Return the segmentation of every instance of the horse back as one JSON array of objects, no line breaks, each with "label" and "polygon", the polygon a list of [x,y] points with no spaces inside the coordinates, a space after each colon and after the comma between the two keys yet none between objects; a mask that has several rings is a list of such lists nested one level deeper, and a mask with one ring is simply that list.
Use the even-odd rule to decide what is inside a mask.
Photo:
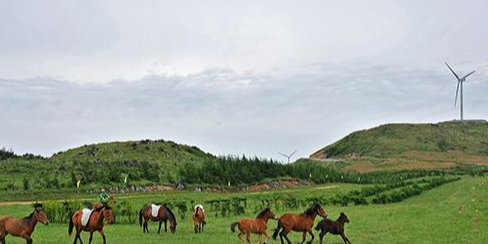
[{"label": "horse back", "polygon": [[259,233],[263,233],[266,231],[267,227],[266,223],[264,220],[257,218],[259,219],[243,219],[238,222],[239,224],[239,229],[246,232]]},{"label": "horse back", "polygon": [[288,214],[281,215],[280,220],[284,228],[288,230],[300,231],[304,231],[309,230],[313,227],[314,221],[314,219],[304,214],[298,214],[288,213]]}]

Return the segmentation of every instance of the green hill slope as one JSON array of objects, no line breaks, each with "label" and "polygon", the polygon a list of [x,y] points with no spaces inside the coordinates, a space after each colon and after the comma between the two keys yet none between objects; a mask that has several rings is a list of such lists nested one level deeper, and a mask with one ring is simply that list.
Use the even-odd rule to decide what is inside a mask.
[{"label": "green hill slope", "polygon": [[38,189],[72,187],[80,177],[83,185],[119,185],[124,181],[126,176],[132,184],[163,183],[174,182],[180,165],[188,164],[201,165],[205,160],[215,158],[210,154],[206,153],[195,147],[162,140],[155,141],[149,140],[137,141],[115,142],[87,145],[55,154],[49,158],[43,158],[28,156],[18,156],[0,159],[0,187],[5,190]]},{"label": "green hill slope", "polygon": [[[482,122],[445,122],[436,124],[388,124],[366,130],[358,131],[350,134],[341,140],[321,149],[310,156],[311,159],[328,161],[337,160],[355,163],[359,163],[355,169],[363,172],[376,170],[379,164],[394,169],[432,168],[445,167],[451,167],[461,163],[488,165],[488,123]],[[398,167],[393,166],[407,163],[409,164]]]}]

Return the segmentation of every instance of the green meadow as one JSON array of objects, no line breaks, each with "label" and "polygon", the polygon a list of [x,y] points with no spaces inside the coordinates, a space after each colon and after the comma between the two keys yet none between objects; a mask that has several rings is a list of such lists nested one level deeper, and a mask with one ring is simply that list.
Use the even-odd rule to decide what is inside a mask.
[{"label": "green meadow", "polygon": [[[465,176],[459,180],[442,185],[397,203],[360,205],[349,204],[345,206],[323,205],[331,219],[336,219],[340,212],[345,212],[351,221],[346,227],[346,234],[352,243],[369,244],[390,243],[488,243],[488,178]],[[331,195],[358,189],[365,186],[350,184],[329,184],[291,189],[259,192],[217,193],[173,192],[117,195],[118,201],[127,201],[138,208],[145,203],[182,199],[189,201],[204,201],[217,198],[244,197],[248,199],[249,205],[246,209],[246,213],[238,216],[217,216],[206,206],[208,224],[202,234],[195,234],[188,213],[184,220],[174,211],[178,219],[176,234],[165,233],[157,235],[157,223],[152,222],[148,225],[151,233],[144,235],[138,223],[128,224],[118,223],[104,227],[108,243],[182,243],[238,243],[235,233],[231,233],[229,227],[231,223],[242,218],[252,218],[256,213],[260,200],[276,196],[293,197],[316,195]],[[33,235],[34,243],[50,244],[73,243],[74,238],[67,235],[68,224],[54,223],[47,226],[38,224]],[[30,205],[13,204],[0,206],[0,216],[9,215],[19,217],[27,216],[32,210]],[[288,212],[301,212],[305,208],[301,206],[294,209],[272,209],[279,215]],[[340,237],[328,234],[325,239],[325,243],[343,243]],[[11,244],[26,243],[23,239],[7,236],[6,241]],[[292,233],[288,236],[295,243],[301,241],[301,233]],[[276,226],[276,221],[270,220],[268,225],[270,235]],[[102,243],[101,237],[95,232],[93,243]],[[88,243],[88,232],[82,234],[83,242]],[[252,236],[253,242],[257,242],[257,236]],[[272,240],[268,243],[279,243],[279,240]],[[316,238],[313,243],[319,243]],[[319,223],[319,216],[315,222]]]}]

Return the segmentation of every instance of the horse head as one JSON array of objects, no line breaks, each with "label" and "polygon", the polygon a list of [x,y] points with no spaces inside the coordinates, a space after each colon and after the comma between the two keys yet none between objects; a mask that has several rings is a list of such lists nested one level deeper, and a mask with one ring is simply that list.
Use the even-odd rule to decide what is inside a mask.
[{"label": "horse head", "polygon": [[341,212],[340,215],[339,220],[343,220],[344,223],[349,223],[350,221],[346,215],[344,214],[346,213]]},{"label": "horse head", "polygon": [[170,230],[172,234],[174,234],[176,230],[176,226],[177,226],[176,220],[174,221],[170,221]]},{"label": "horse head", "polygon": [[316,203],[314,204],[315,206],[315,208],[318,215],[324,218],[327,218],[327,214],[325,210],[322,208],[320,204]]},{"label": "horse head", "polygon": [[35,204],[35,207],[34,216],[38,222],[40,222],[44,224],[44,225],[48,225],[49,223],[48,219],[44,211],[43,210],[42,204]]},{"label": "horse head", "polygon": [[113,214],[113,209],[109,206],[105,206],[102,211],[104,217],[110,224],[115,223],[115,218]]}]

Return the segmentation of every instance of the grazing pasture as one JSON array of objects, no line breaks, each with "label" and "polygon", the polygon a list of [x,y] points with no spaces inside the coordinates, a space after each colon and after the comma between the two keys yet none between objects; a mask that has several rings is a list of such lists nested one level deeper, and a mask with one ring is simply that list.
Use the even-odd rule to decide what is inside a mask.
[{"label": "grazing pasture", "polygon": [[[349,202],[348,206],[328,205],[322,206],[332,218],[338,216],[340,212],[345,212],[351,221],[346,228],[346,235],[352,243],[368,244],[387,243],[488,243],[488,221],[486,217],[488,213],[488,179],[484,177],[470,177],[466,176],[457,181],[444,184],[408,198],[400,202],[383,204],[355,205]],[[173,243],[178,244],[197,243],[237,243],[236,233],[231,233],[229,229],[230,224],[242,218],[255,218],[261,199],[268,198],[278,195],[285,197],[289,196],[314,195],[332,195],[359,189],[364,186],[348,184],[334,184],[338,187],[327,187],[323,185],[310,188],[303,188],[266,192],[217,194],[211,193],[176,192],[142,195],[127,195],[119,197],[119,201],[124,200],[128,201],[139,209],[143,204],[153,200],[162,202],[166,199],[182,199],[189,200],[200,199],[204,202],[217,196],[226,197],[247,197],[248,205],[245,213],[238,216],[232,214],[224,216],[216,215],[206,205],[206,219],[207,223],[205,231],[199,234],[195,234],[191,217],[191,208],[184,220],[175,210],[178,220],[178,227],[175,235],[169,232],[157,234],[155,225],[150,227],[152,231],[148,234],[143,234],[138,224],[119,223],[107,226],[104,230],[108,243]],[[38,226],[32,236],[34,243],[49,244],[72,243],[73,239],[68,237],[68,224],[53,223],[48,226]],[[32,205],[0,205],[0,216],[7,215],[18,217],[24,217],[32,213]],[[284,206],[280,209],[271,209],[279,216],[284,213],[289,212],[301,213],[305,208],[300,205],[294,208],[288,208]],[[342,243],[341,236],[327,235],[326,243],[337,244]],[[10,244],[24,244],[25,240],[18,238],[7,236],[6,241]],[[293,243],[301,242],[301,233],[290,233],[289,237]],[[276,228],[277,221],[270,220],[267,227],[270,232]],[[101,236],[94,236],[93,243],[102,243]],[[84,242],[88,242],[88,235],[81,236]],[[252,236],[253,243],[257,241],[257,236]],[[316,225],[322,218],[318,217],[315,222]],[[272,240],[268,243],[280,243]],[[313,243],[318,243],[317,238]],[[317,230],[313,233],[318,235]]]}]

